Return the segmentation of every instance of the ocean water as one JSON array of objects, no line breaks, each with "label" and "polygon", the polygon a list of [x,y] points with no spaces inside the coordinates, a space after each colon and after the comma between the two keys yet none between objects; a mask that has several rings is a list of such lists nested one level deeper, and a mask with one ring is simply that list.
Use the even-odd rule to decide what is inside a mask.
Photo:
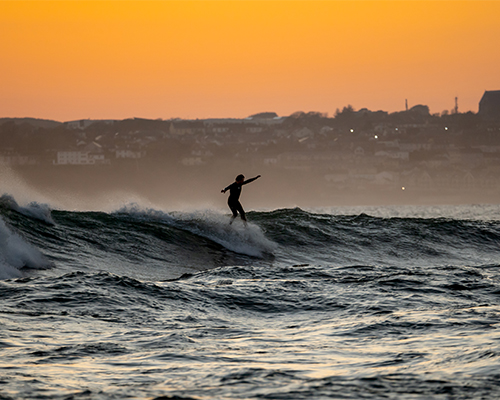
[{"label": "ocean water", "polygon": [[232,226],[225,211],[174,212],[131,205],[109,212],[81,212],[55,209],[39,203],[18,204],[15,198],[4,194],[0,199],[0,399],[499,399],[500,391],[500,205],[421,207],[361,207],[306,210],[298,208],[248,212],[248,228],[237,220]]}]

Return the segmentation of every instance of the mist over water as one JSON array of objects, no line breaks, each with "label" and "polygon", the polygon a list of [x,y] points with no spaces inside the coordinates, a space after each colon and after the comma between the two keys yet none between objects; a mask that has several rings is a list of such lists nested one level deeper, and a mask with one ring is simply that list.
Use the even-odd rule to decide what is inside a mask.
[{"label": "mist over water", "polygon": [[75,167],[17,171],[1,170],[3,192],[14,195],[19,202],[37,201],[41,203],[49,203],[52,207],[71,210],[88,210],[111,211],[131,203],[170,210],[188,210],[213,209],[230,211],[227,207],[227,196],[220,193],[221,189],[232,183],[237,173],[244,173],[247,178],[260,174],[263,178],[243,188],[241,202],[246,210],[266,210],[297,207],[314,209],[356,206],[360,208],[385,205],[423,205],[433,207],[437,205],[486,204],[496,204],[496,193],[484,193],[480,190],[439,191],[433,190],[391,188],[347,190],[329,187],[323,176],[311,173],[270,170],[248,166],[229,167],[219,169],[207,169],[177,170],[159,168],[148,170],[142,168],[133,170],[101,167]]}]

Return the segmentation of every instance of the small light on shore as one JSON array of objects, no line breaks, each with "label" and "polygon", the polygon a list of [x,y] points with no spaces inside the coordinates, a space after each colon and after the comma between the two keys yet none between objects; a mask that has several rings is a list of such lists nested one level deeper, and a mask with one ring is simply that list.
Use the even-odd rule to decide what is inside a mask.
[{"label": "small light on shore", "polygon": [[405,189],[405,187],[400,188],[404,191]]},{"label": "small light on shore", "polygon": [[375,135],[374,138],[377,139],[378,139],[378,135]]}]

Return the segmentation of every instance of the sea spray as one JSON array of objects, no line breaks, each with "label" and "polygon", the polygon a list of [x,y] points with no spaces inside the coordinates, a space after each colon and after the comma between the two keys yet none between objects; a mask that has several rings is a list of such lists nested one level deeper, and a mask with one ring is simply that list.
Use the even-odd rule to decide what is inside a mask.
[{"label": "sea spray", "polygon": [[14,197],[7,194],[5,194],[0,197],[0,207],[2,207],[13,210],[22,214],[26,216],[40,220],[50,224],[54,224],[51,214],[51,209],[48,205],[43,203],[31,202],[23,206],[18,204]]},{"label": "sea spray", "polygon": [[35,248],[22,239],[19,235],[12,232],[6,225],[4,221],[0,217],[0,279],[16,278],[22,275],[20,271],[21,268],[42,269],[49,268],[51,264],[42,254],[39,250]]},{"label": "sea spray", "polygon": [[254,223],[250,222],[245,225],[238,219],[234,221],[230,225],[230,218],[226,215],[213,210],[201,210],[189,212],[164,212],[159,210],[149,209],[144,209],[137,205],[131,204],[120,209],[117,213],[126,213],[137,218],[155,219],[161,221],[170,226],[179,228],[192,233],[211,240],[234,252],[256,257],[263,257],[265,254],[270,255],[277,248],[277,244],[267,238],[262,229]]}]

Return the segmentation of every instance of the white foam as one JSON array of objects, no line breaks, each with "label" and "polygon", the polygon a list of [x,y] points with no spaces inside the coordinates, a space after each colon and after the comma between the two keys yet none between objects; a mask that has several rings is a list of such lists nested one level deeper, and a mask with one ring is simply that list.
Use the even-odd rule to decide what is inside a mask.
[{"label": "white foam", "polygon": [[1,217],[0,220],[0,279],[16,278],[22,276],[21,268],[46,269],[52,266],[38,250],[27,243],[18,235],[10,231]]},{"label": "white foam", "polygon": [[37,219],[43,221],[52,225],[55,225],[51,215],[51,209],[47,204],[43,204],[35,202],[31,202],[23,206],[19,205],[13,197],[7,194],[5,194],[0,197],[0,204],[1,204],[28,217]]},{"label": "white foam", "polygon": [[261,258],[266,253],[270,254],[277,248],[277,244],[267,238],[261,228],[257,225],[251,222],[245,226],[241,220],[237,219],[230,225],[230,216],[214,210],[202,210],[187,212],[174,212],[168,213],[153,209],[143,209],[135,204],[131,204],[119,210],[119,212],[124,212],[135,216],[158,219],[172,226],[177,227],[213,241],[234,252]]}]

